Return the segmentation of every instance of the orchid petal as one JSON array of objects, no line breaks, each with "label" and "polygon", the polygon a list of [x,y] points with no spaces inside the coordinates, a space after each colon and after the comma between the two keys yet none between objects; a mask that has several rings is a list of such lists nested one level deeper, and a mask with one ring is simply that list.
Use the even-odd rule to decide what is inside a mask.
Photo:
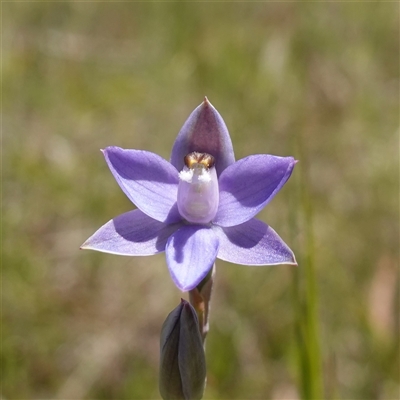
[{"label": "orchid petal", "polygon": [[178,171],[168,162],[156,154],[150,152],[138,150],[127,150],[116,147],[109,147],[104,150],[104,154],[108,165],[117,182],[127,196],[140,210],[150,217],[162,222],[178,222],[181,218],[176,204],[178,183]]},{"label": "orchid petal", "polygon": [[133,210],[118,216],[108,222],[96,231],[81,247],[83,249],[95,250],[107,253],[130,256],[143,256],[152,255],[164,251],[168,239],[176,230],[180,228],[181,224],[167,225],[149,217],[139,210]]},{"label": "orchid petal", "polygon": [[236,264],[251,265],[265,265],[288,264],[297,265],[293,252],[272,228],[263,222],[257,219],[252,219],[242,224],[232,227],[223,227],[214,226],[213,229],[219,239],[220,245],[217,258]]},{"label": "orchid petal", "polygon": [[188,154],[192,152],[208,153],[214,157],[217,174],[220,175],[223,170],[231,164],[235,162],[234,152],[230,136],[227,128],[221,116],[208,100],[206,97],[205,99],[191,114],[182,127],[174,143],[171,155],[171,163],[176,167],[178,171],[182,171],[184,164],[184,157]]},{"label": "orchid petal", "polygon": [[293,157],[281,157],[270,155],[252,155],[238,161],[224,170],[219,180],[220,194],[219,208],[213,222],[218,225],[227,227],[230,226],[238,225],[251,219],[271,200],[287,181],[291,174],[294,166],[296,162]]},{"label": "orchid petal", "polygon": [[166,246],[166,257],[169,270],[173,280],[178,288],[184,291],[188,291],[196,287],[208,273],[216,259],[219,245],[218,239],[212,229],[204,226],[196,225],[180,227],[169,239]]}]

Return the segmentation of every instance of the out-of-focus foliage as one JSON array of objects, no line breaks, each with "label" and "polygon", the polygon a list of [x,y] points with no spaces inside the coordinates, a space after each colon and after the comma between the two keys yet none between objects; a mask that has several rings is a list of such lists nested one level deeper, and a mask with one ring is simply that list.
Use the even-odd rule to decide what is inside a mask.
[{"label": "out-of-focus foliage", "polygon": [[129,258],[79,251],[79,245],[103,223],[133,207],[110,175],[99,149],[109,145],[150,150],[168,158],[174,138],[190,112],[207,96],[227,122],[238,158],[255,153],[293,155],[300,160],[290,181],[260,216],[278,231],[298,255],[300,265],[294,278],[293,267],[251,268],[218,262],[207,349],[208,377],[205,399],[295,399],[300,397],[299,342],[294,331],[303,316],[293,286],[307,282],[302,265],[311,254],[316,271],[318,302],[316,306],[325,399],[397,399],[399,387],[398,354],[399,158],[399,16],[397,3],[214,3],[10,2],[2,4],[2,79],[3,185],[2,386],[4,398],[93,399],[158,399],[159,334],[166,315],[179,303],[181,294],[172,283],[162,254],[149,258]]}]

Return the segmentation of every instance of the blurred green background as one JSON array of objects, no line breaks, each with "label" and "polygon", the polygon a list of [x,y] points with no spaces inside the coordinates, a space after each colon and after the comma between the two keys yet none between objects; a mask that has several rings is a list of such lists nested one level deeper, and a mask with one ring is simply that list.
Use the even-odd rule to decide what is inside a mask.
[{"label": "blurred green background", "polygon": [[2,2],[2,87],[3,175],[2,394],[4,399],[158,399],[158,360],[160,327],[165,318],[185,294],[178,291],[170,279],[163,254],[135,259],[79,250],[79,246],[102,224],[133,207],[112,177],[99,150],[109,145],[153,151],[168,159],[174,139],[190,112],[207,96],[225,119],[233,140],[237,159],[253,153],[292,155],[300,160],[286,186],[258,217],[271,225],[295,251],[300,267],[251,268],[218,262],[207,347],[208,381],[204,399],[396,399],[399,395],[399,4],[392,3],[216,3]]}]

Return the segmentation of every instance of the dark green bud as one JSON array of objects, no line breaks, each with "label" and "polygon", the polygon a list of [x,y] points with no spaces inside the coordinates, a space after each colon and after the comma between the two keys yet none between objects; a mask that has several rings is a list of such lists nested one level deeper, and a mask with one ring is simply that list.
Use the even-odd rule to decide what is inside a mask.
[{"label": "dark green bud", "polygon": [[205,386],[206,374],[206,368],[205,355],[202,342],[197,315],[193,307],[186,301],[182,299],[180,305],[169,314],[162,327],[160,345],[160,365],[159,388],[161,396],[165,400],[179,399],[190,400],[202,399]]}]

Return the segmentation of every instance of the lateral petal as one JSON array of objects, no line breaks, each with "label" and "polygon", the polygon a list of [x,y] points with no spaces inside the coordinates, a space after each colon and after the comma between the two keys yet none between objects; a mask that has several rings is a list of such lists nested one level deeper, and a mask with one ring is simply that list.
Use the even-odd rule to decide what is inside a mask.
[{"label": "lateral petal", "polygon": [[173,280],[178,288],[184,291],[188,291],[196,287],[208,273],[215,261],[218,251],[219,241],[216,235],[212,229],[208,227],[197,225],[188,225],[181,228],[172,235],[169,239],[166,246],[166,257],[169,270]]},{"label": "lateral petal", "polygon": [[150,152],[138,150],[128,150],[117,147],[108,147],[103,152],[107,163],[114,177],[123,191],[132,202],[143,212],[150,217],[162,222],[172,223],[181,220],[176,203],[177,199],[178,177],[178,171],[167,161],[156,154]]},{"label": "lateral petal", "polygon": [[217,258],[236,264],[251,265],[265,265],[288,264],[297,265],[293,252],[272,228],[260,220],[254,218],[240,225],[232,227],[222,227],[214,226],[213,229],[219,240],[220,245]]},{"label": "lateral petal", "polygon": [[96,231],[80,248],[85,249],[96,250],[102,252],[130,256],[143,256],[152,255],[164,251],[168,239],[182,224],[167,225],[149,217],[140,210],[133,210],[118,216],[108,222]]},{"label": "lateral petal", "polygon": [[208,153],[214,157],[216,169],[218,176],[229,165],[235,162],[234,152],[231,139],[228,130],[222,117],[209,101],[206,97],[203,102],[193,111],[182,127],[174,143],[171,155],[171,163],[176,167],[178,171],[182,171],[184,164],[184,157],[189,153],[193,152]]},{"label": "lateral petal", "polygon": [[293,157],[281,157],[270,155],[252,155],[238,161],[227,168],[221,175],[219,180],[220,196],[219,208],[214,219],[214,223],[221,226],[231,226],[238,225],[251,219],[273,198],[286,182],[290,176],[296,162]]}]

